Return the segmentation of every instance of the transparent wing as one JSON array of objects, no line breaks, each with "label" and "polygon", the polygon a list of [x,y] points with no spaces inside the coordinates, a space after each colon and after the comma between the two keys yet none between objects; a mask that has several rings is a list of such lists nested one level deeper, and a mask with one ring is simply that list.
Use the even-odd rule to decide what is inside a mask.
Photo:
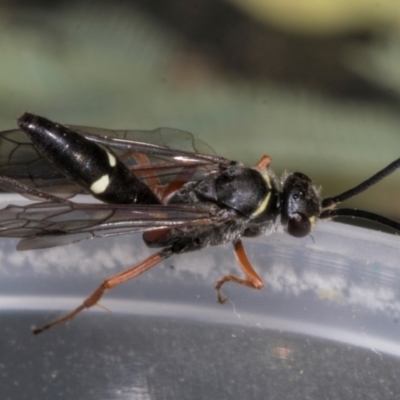
[{"label": "transparent wing", "polygon": [[[27,136],[22,130],[11,130],[0,133],[0,175],[6,176],[14,179],[30,187],[37,188],[42,188],[47,192],[62,195],[63,192],[66,197],[69,193],[76,194],[81,190],[69,181],[44,158],[40,155]],[[10,187],[4,184],[0,184],[0,188],[4,191],[10,191]]]},{"label": "transparent wing", "polygon": [[[194,138],[191,133],[169,128],[159,128],[152,131],[134,130],[108,130],[104,129],[74,126],[67,126],[89,139],[112,150],[139,178],[146,179],[150,177],[157,177],[163,183],[171,182],[185,167],[187,177],[191,179],[200,179],[205,175],[218,171],[219,165],[229,163],[229,160],[213,155],[213,150],[206,144]],[[67,198],[83,191],[67,179],[46,159],[40,155],[27,136],[21,129],[0,132],[0,175],[7,176],[33,188],[39,189],[63,198]],[[6,191],[10,190],[9,186],[0,184],[0,189]]]},{"label": "transparent wing", "polygon": [[100,138],[108,138],[112,139],[106,143],[112,143],[113,139],[124,140],[132,142],[147,143],[162,147],[190,153],[209,155],[215,155],[214,150],[204,142],[197,139],[189,132],[172,128],[167,128],[163,127],[152,130],[113,130],[98,128],[66,125],[71,129],[81,133],[86,137]]},{"label": "transparent wing", "polygon": [[191,228],[203,225],[218,224],[227,218],[214,206],[173,205],[169,206],[159,205],[124,205],[112,206],[105,204],[98,204],[76,203],[68,201],[62,202],[46,202],[30,204],[26,206],[10,205],[0,211],[0,237],[13,237],[22,238],[17,248],[21,250],[44,248],[68,244],[93,238],[126,234],[160,228],[187,227]]}]

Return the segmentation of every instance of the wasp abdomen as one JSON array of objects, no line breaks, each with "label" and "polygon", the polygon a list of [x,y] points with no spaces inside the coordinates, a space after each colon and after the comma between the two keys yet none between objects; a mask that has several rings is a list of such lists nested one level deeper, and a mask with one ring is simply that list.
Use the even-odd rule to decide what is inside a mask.
[{"label": "wasp abdomen", "polygon": [[18,124],[28,135],[39,152],[45,157],[62,173],[73,182],[103,202],[124,204],[133,203],[160,204],[159,200],[147,186],[131,173],[129,169],[110,151],[90,141],[80,134],[64,126],[52,122],[44,118],[26,113],[17,120]]}]

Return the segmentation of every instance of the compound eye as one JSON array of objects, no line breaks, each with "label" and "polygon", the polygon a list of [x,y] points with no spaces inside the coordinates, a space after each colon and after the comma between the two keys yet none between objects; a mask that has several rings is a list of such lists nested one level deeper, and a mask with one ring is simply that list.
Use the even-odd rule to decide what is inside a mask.
[{"label": "compound eye", "polygon": [[305,216],[304,214],[300,213],[296,213],[292,215],[294,216],[288,219],[287,232],[291,235],[295,237],[303,237],[307,235],[311,231],[312,225],[310,219]]}]

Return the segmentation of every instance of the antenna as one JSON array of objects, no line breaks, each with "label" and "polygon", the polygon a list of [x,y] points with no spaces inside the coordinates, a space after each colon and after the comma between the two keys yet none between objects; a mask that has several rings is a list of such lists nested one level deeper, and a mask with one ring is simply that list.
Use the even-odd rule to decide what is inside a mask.
[{"label": "antenna", "polygon": [[400,157],[398,159],[389,164],[388,166],[379,171],[371,177],[353,188],[341,194],[336,196],[323,199],[322,204],[323,210],[329,209],[340,203],[361,193],[385,178],[395,171],[400,167]]},{"label": "antenna", "polygon": [[351,189],[346,191],[339,195],[322,199],[322,211],[319,218],[322,219],[334,218],[340,216],[345,216],[369,220],[395,229],[400,231],[400,223],[396,221],[374,213],[362,210],[345,208],[341,209],[336,209],[335,207],[342,202],[351,198],[361,193],[376,184],[395,171],[400,167],[400,158],[397,159],[368,179]]}]

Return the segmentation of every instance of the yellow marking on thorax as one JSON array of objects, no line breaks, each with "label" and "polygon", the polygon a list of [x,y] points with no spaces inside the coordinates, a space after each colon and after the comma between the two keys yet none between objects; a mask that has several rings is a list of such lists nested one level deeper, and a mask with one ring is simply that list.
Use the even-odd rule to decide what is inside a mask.
[{"label": "yellow marking on thorax", "polygon": [[258,170],[264,179],[266,183],[269,190],[268,194],[266,196],[258,208],[252,213],[251,217],[256,217],[263,213],[266,209],[268,207],[271,196],[272,185],[271,181],[271,177],[265,172],[261,170]]},{"label": "yellow marking on thorax", "polygon": [[254,213],[252,213],[251,217],[256,217],[262,213],[263,212],[264,212],[268,205],[270,200],[271,194],[271,192],[270,191],[262,202],[261,204]]}]

